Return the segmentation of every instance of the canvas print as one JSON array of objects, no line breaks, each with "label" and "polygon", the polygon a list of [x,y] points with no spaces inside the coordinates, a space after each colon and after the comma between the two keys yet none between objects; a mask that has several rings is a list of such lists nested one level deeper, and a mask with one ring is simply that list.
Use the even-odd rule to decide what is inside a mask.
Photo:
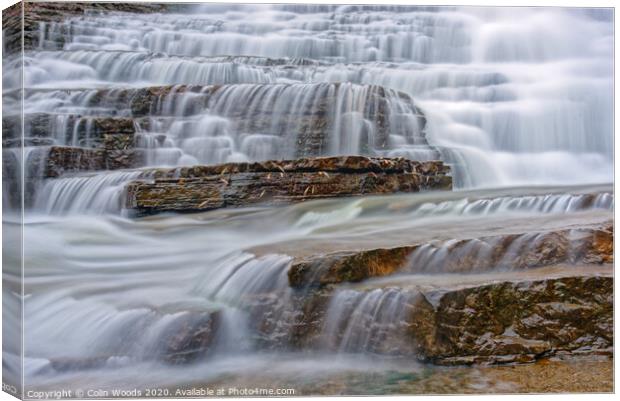
[{"label": "canvas print", "polygon": [[613,193],[614,12],[612,8],[398,5],[296,4],[61,2],[24,1],[2,12],[2,229],[3,391],[22,399],[379,395],[525,393],[608,393],[613,391]]}]

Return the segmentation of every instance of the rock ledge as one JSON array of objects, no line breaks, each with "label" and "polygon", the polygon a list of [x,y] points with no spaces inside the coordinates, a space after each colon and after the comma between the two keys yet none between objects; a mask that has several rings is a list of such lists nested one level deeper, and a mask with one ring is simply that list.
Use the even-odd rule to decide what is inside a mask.
[{"label": "rock ledge", "polygon": [[260,203],[269,204],[296,202],[314,199],[349,196],[411,192],[434,189],[451,189],[452,183],[448,167],[440,161],[418,162],[400,158],[379,158],[356,156],[305,158],[293,160],[271,161],[248,163],[230,163],[213,166],[198,166],[185,168],[146,170],[144,174],[145,180],[133,182],[127,185],[125,206],[136,215],[146,215],[164,212],[194,212],[226,207],[237,207]]}]

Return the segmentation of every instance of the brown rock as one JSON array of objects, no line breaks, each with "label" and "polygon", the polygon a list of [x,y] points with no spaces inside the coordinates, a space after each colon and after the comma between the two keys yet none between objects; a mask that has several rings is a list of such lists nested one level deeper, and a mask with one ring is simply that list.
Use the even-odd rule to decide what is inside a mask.
[{"label": "brown rock", "polygon": [[145,152],[141,149],[135,149],[127,148],[129,149],[117,150],[109,150],[105,151],[105,170],[129,169],[139,167],[144,165],[145,157]]},{"label": "brown rock", "polygon": [[[84,117],[77,115],[66,115],[67,130],[64,134],[64,143],[71,143],[73,135],[77,132],[78,143],[80,147],[97,148],[109,150],[124,150],[133,148],[135,130],[133,118],[106,117]],[[39,113],[25,114],[23,118],[25,133],[24,143],[28,146],[38,146],[53,145],[54,138],[50,138],[51,130],[57,118],[55,114]],[[3,117],[3,147],[15,147],[21,145],[21,124],[23,119],[19,116],[9,115]],[[87,127],[91,128],[87,136]]]},{"label": "brown rock", "polygon": [[582,237],[578,240],[580,246],[575,255],[576,258],[581,258],[589,263],[613,263],[613,223],[610,223],[595,232],[590,236],[581,232]]},{"label": "brown rock", "polygon": [[[154,181],[145,182],[141,181],[130,183],[127,187],[126,207],[140,215],[164,212],[192,212],[224,207],[244,206],[257,203],[276,204],[332,197],[403,192],[415,192],[426,189],[450,189],[452,180],[446,175],[448,168],[439,161],[419,163],[401,159],[355,157],[334,157],[263,162],[259,163],[231,163],[215,166],[202,166],[145,172],[145,176],[154,177]],[[428,164],[438,164],[436,175],[427,176],[420,169]]]},{"label": "brown rock", "polygon": [[411,317],[411,334],[418,347],[421,358],[441,364],[453,364],[527,362],[543,356],[563,351],[581,353],[601,352],[613,346],[613,277],[596,277],[576,276],[524,282],[505,282],[445,292],[434,307],[423,295],[418,301]]},{"label": "brown rock", "polygon": [[105,169],[105,152],[102,150],[81,148],[52,146],[50,149],[45,162],[46,166],[45,177],[55,178],[67,173],[73,172],[101,170]]},{"label": "brown rock", "polygon": [[[164,110],[162,108],[164,97],[167,104],[175,105],[179,100],[187,100],[184,104],[184,112],[188,115],[195,114],[206,106],[211,94],[218,86],[206,86],[206,87],[191,85],[170,85],[168,86],[151,87],[136,89],[128,89],[120,93],[115,93],[115,89],[110,91],[118,101],[128,101],[133,117],[138,117],[156,114],[163,114]],[[107,91],[101,91],[93,100],[93,102],[107,101],[108,96]],[[200,93],[204,96],[196,96],[189,99],[183,97],[183,95],[189,92]]]},{"label": "brown rock", "polygon": [[261,349],[269,349],[281,351],[287,349],[294,349],[299,350],[311,348],[316,345],[316,340],[320,337],[321,331],[331,294],[331,289],[312,289],[312,291],[295,291],[289,297],[277,293],[261,294],[251,306],[250,320],[252,328],[255,333],[255,340]]},{"label": "brown rock", "polygon": [[162,336],[161,340],[163,351],[162,357],[164,361],[173,364],[189,363],[207,355],[213,342],[220,317],[218,312],[191,312],[182,315],[173,322]]},{"label": "brown rock", "polygon": [[288,273],[290,285],[294,287],[302,287],[315,284],[320,286],[345,282],[357,282],[372,277],[378,277],[391,274],[405,266],[411,253],[416,246],[379,249],[357,252],[344,252],[311,258],[293,263]]},{"label": "brown rock", "polygon": [[[141,150],[120,150],[106,151],[102,149],[94,149],[75,147],[69,147],[53,146],[46,148],[41,147],[40,151],[34,153],[28,159],[28,165],[35,175],[30,174],[30,178],[57,178],[65,174],[90,171],[109,170],[138,167],[142,163],[144,155]],[[9,155],[8,151],[3,153]],[[36,168],[41,165],[43,168]]]},{"label": "brown rock", "polygon": [[[270,104],[252,103],[252,107],[248,108],[252,98],[228,106],[224,117],[229,119],[235,131],[265,133],[282,136],[279,140],[286,146],[295,146],[295,157],[323,156],[329,149],[330,135],[340,135],[335,130],[337,125],[334,119],[336,101],[335,94],[341,83],[317,83],[312,107],[298,110],[294,113],[275,113]],[[182,113],[186,116],[195,115],[214,105],[210,103],[216,94],[233,89],[236,85],[173,85],[138,88],[125,88],[101,89],[89,94],[89,106],[116,109],[130,109],[134,118],[156,115],[163,116],[178,115],[177,107],[182,101]],[[355,149],[350,153],[363,154],[374,154],[374,149],[386,149],[389,144],[390,133],[400,132],[398,128],[389,125],[400,117],[390,116],[392,108],[387,106],[391,98],[398,98],[408,109],[408,115],[418,119],[418,129],[406,134],[410,137],[409,143],[426,151],[424,158],[440,158],[439,152],[428,144],[423,129],[425,122],[425,117],[407,94],[391,91],[376,85],[365,85],[366,99],[361,103],[365,106],[361,112],[364,118],[372,122],[373,126],[372,139],[369,132],[361,133],[359,149]],[[427,176],[437,172],[432,165],[425,165],[422,173]],[[265,86],[257,84],[258,94]]]},{"label": "brown rock", "polygon": [[[515,234],[453,241],[437,244],[415,244],[407,246],[356,251],[338,252],[299,259],[293,262],[288,273],[290,285],[297,288],[312,286],[322,286],[344,282],[358,282],[368,278],[386,276],[395,272],[424,273],[467,273],[494,270],[519,270],[565,263],[582,263],[597,264],[613,262],[613,223],[609,222],[599,226],[578,228],[537,233]],[[443,247],[440,260],[419,256],[424,252],[435,252],[436,247]]]}]

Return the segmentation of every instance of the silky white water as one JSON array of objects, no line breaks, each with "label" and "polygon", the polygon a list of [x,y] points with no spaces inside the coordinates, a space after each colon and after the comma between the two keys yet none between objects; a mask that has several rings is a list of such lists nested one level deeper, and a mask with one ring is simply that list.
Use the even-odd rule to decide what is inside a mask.
[{"label": "silky white water", "polygon": [[[452,238],[461,238],[463,246],[449,257],[484,260],[492,241],[478,242],[490,233],[528,232],[516,238],[510,251],[522,252],[542,240],[535,230],[609,219],[613,208],[613,12],[556,8],[420,8],[395,6],[203,5],[179,13],[90,13],[40,25],[41,41],[24,56],[25,129],[22,149],[15,146],[4,152],[5,165],[27,164],[23,172],[13,167],[4,178],[3,211],[6,316],[20,316],[20,236],[23,228],[25,279],[25,382],[37,388],[73,387],[124,388],[218,383],[233,377],[321,381],[338,372],[390,374],[424,369],[414,361],[396,357],[413,346],[406,342],[406,321],[418,274],[444,274]],[[136,220],[124,218],[123,192],[126,182],[150,177],[141,169],[73,173],[42,181],[49,146],[94,147],[95,118],[131,118],[135,131],[135,146],[145,152],[144,168],[330,155],[357,154],[444,161],[451,166],[456,191],[317,201],[277,208],[257,207],[190,215],[168,215]],[[337,288],[326,305],[326,318],[315,343],[295,350],[297,292],[290,287],[287,274],[294,253],[413,243],[426,243],[411,256],[416,267],[387,283],[375,282]],[[170,344],[179,328],[217,318],[217,328],[208,354],[188,366],[169,364]],[[4,109],[6,118],[17,118],[21,109],[18,70],[21,59],[3,59]],[[22,229],[17,211],[21,180],[30,192]],[[18,376],[17,343],[7,348],[8,371]],[[136,103],[146,88],[173,86],[150,98],[145,107]],[[508,261],[485,269],[494,273],[511,270]],[[450,271],[450,284],[466,279]],[[6,333],[17,338],[17,322]]]},{"label": "silky white water", "polygon": [[[426,115],[429,124],[425,128],[427,140],[442,150],[442,157],[454,163],[457,187],[480,187],[543,184],[609,182],[612,178],[612,14],[606,10],[593,11],[556,8],[440,8],[436,9],[396,8],[369,9],[341,6],[326,10],[285,6],[243,6],[235,10],[211,9],[206,5],[190,15],[164,14],[114,15],[82,17],[45,25],[45,36],[51,38],[70,24],[72,32],[62,51],[45,51],[50,45],[43,40],[40,51],[28,53],[24,79],[29,87],[48,88],[122,85],[143,86],[163,84],[300,83],[345,82],[382,85],[410,95]],[[251,159],[263,157],[261,150],[235,149],[228,151],[228,159],[242,155]],[[34,99],[26,102],[26,110],[58,110]],[[260,139],[246,147],[277,146],[273,140]],[[338,148],[331,152],[363,152],[352,145]],[[290,98],[284,97],[291,107],[308,107]],[[206,113],[226,117],[220,106]],[[8,74],[4,79],[5,86],[17,85]],[[396,146],[392,154],[401,154],[406,145]],[[246,101],[242,92],[230,101]],[[190,158],[179,163],[195,162]]]},{"label": "silky white water", "polygon": [[[610,188],[557,188],[550,194],[534,189],[511,191],[427,194],[317,201],[280,208],[260,208],[216,211],[194,215],[157,217],[135,221],[113,216],[71,215],[64,217],[28,214],[24,228],[26,278],[25,293],[25,365],[27,382],[40,388],[62,385],[77,386],[83,379],[107,388],[156,385],[158,379],[174,387],[195,380],[212,381],[230,373],[231,363],[251,363],[255,377],[273,357],[262,354],[278,343],[274,351],[286,352],[295,317],[287,273],[292,258],[275,250],[289,242],[300,250],[327,243],[336,249],[354,249],[362,244],[409,243],[419,238],[486,235],[485,226],[505,226],[507,231],[580,221],[583,212],[604,220],[613,206]],[[382,285],[368,288],[338,289],[331,299],[320,341],[309,349],[319,359],[328,352],[339,352],[335,369],[344,372],[370,368],[371,360],[350,361],[358,355],[402,355],[412,344],[406,342],[406,316],[413,291]],[[201,313],[219,313],[221,319],[209,359],[209,374],[187,376],[187,370],[161,361],[170,334]],[[320,378],[321,364],[313,366],[312,358],[305,363],[298,359],[297,368]],[[5,221],[5,237],[17,240],[20,227],[18,222]],[[19,276],[19,263],[6,263],[8,284]],[[399,359],[389,363],[384,369],[419,369]],[[145,365],[154,374],[147,377],[127,370]],[[5,241],[5,257],[11,258],[20,247]],[[440,269],[431,270],[438,261],[436,253],[422,271],[438,273]],[[396,339],[403,339],[403,347],[385,348],[385,339],[393,347]],[[17,301],[13,292],[4,293],[9,302]],[[280,324],[268,329],[260,327],[269,321]],[[418,264],[420,257],[414,254],[411,259]],[[283,359],[298,357],[282,354]],[[119,369],[126,377],[120,380]]]}]

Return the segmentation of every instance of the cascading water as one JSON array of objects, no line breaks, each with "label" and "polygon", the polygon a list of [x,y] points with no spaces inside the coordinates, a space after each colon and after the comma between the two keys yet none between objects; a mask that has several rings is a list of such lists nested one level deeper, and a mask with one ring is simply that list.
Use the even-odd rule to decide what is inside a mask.
[{"label": "cascading water", "polygon": [[34,206],[35,210],[40,210],[50,214],[76,213],[94,213],[98,214],[109,213],[118,213],[122,208],[122,193],[127,182],[144,176],[140,171],[122,171],[93,175],[85,175],[77,177],[69,177],[50,180],[37,190],[37,198]]},{"label": "cascading water", "polygon": [[408,327],[407,318],[411,311],[411,298],[416,295],[393,288],[378,288],[370,291],[342,290],[334,295],[327,312],[327,317],[323,334],[324,346],[342,353],[351,353],[370,352],[391,355],[401,355],[414,352],[412,343],[406,340]]},{"label": "cascading water", "polygon": [[[271,363],[274,354],[282,360],[282,371],[269,372],[272,376],[323,372],[322,358],[335,352],[340,355],[335,371],[401,369],[395,361],[377,363],[367,356],[415,355],[415,345],[406,340],[418,275],[443,275],[461,281],[456,262],[471,260],[469,273],[507,272],[514,268],[512,255],[534,252],[550,240],[540,227],[551,230],[590,219],[599,223],[613,211],[613,101],[613,13],[556,8],[450,8],[389,6],[207,5],[160,13],[92,12],[41,23],[36,47],[24,53],[24,133],[13,138],[3,136],[5,237],[20,236],[17,212],[24,192],[25,322],[26,379],[41,388],[87,380],[103,389],[127,382],[161,386],[221,380],[242,363],[255,375]],[[123,194],[128,181],[152,179],[152,168],[351,154],[407,158],[420,161],[441,159],[450,164],[457,191],[316,201],[276,208],[263,207],[131,220],[123,217]],[[346,285],[307,301],[311,288],[291,289],[288,276],[293,254],[410,243],[419,244],[402,271],[387,283],[379,280]],[[131,148],[140,156],[138,164],[112,171],[67,171],[55,176],[45,169],[54,147],[110,153]],[[17,133],[21,126],[20,58],[4,59],[3,123]],[[313,339],[303,342],[299,333],[309,312],[320,306],[325,310]],[[128,136],[127,143],[114,144],[104,127]],[[511,243],[491,259],[488,251],[508,237]],[[214,331],[209,344],[192,337],[194,332]],[[143,367],[154,373],[148,378],[131,373]],[[179,350],[184,340],[196,347],[188,354]],[[20,265],[11,263],[7,274],[18,277]],[[180,366],[192,358],[205,369]],[[4,252],[16,261],[19,246]],[[404,369],[419,369],[409,362]]]},{"label": "cascading water", "polygon": [[[56,46],[51,40],[70,26],[72,34],[61,52],[40,51],[29,56],[25,74],[26,82],[35,87],[118,84],[190,84],[351,82],[381,85],[413,95],[428,118],[427,136],[456,167],[457,185],[467,187],[611,181],[612,143],[612,28],[607,13],[592,14],[560,9],[438,9],[358,10],[344,6],[321,12],[306,8],[302,14],[279,5],[269,9],[256,6],[233,12],[198,14],[189,19],[173,14],[119,16],[106,23],[97,15],[46,25],[42,48]],[[313,61],[291,67],[292,56]],[[227,60],[220,55],[248,55],[252,57]],[[332,30],[338,34],[331,36],[321,33]],[[299,108],[291,98],[286,104]],[[288,30],[298,30],[296,35],[287,35]],[[267,62],[259,57],[281,59]],[[512,22],[518,13],[519,24]]]}]

